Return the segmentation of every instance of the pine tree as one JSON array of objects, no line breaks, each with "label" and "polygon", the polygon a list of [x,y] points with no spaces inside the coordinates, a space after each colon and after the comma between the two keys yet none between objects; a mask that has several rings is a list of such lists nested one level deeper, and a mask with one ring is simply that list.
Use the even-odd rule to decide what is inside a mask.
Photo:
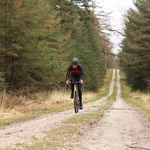
[{"label": "pine tree", "polygon": [[[55,42],[57,40],[53,33],[56,27],[59,22],[55,17],[55,12],[52,12],[50,5],[46,7],[47,1],[28,0],[28,1],[17,4],[15,2],[6,0],[1,3],[3,7],[3,13],[5,10],[1,19],[1,28],[3,29],[1,34],[1,55],[3,62],[1,63],[2,73],[4,72],[4,77],[9,89],[31,87],[36,87],[41,85],[41,83],[45,84],[48,80],[49,81],[53,80],[53,78],[48,79],[48,77],[51,72],[52,66],[56,66],[55,65],[56,60],[51,61],[51,57],[56,58],[57,54],[58,44],[59,43]],[[50,19],[55,20],[54,24]],[[44,78],[43,76],[44,73]]]},{"label": "pine tree", "polygon": [[[20,15],[21,18],[20,18],[23,23],[27,21],[29,25],[24,27],[26,28],[25,32],[25,36],[24,36],[27,41],[28,42],[23,43],[24,45],[24,49],[20,55],[20,59],[18,59],[17,70],[17,75],[19,76],[16,76],[15,86],[19,88],[23,87],[23,88],[27,86],[28,89],[30,87],[43,89],[46,88],[52,88],[59,85],[59,81],[55,79],[59,76],[60,76],[60,72],[58,71],[61,63],[59,59],[60,54],[59,53],[59,44],[57,40],[59,23],[59,18],[56,17],[56,13],[52,10],[50,3],[46,1],[28,0],[28,1],[20,6],[20,10],[23,14]],[[19,69],[20,68],[22,69],[21,73]]]},{"label": "pine tree", "polygon": [[105,62],[103,50],[110,48],[102,40],[105,35],[101,36],[101,30],[99,27],[99,21],[90,9],[90,0],[70,0],[72,1],[60,0],[56,1],[52,0],[30,0],[22,1],[2,0],[0,3],[1,8],[0,11],[2,15],[0,17],[0,28],[2,29],[0,32],[0,82],[2,86],[6,85],[8,89],[12,89],[12,90],[24,88],[37,90],[58,88],[64,85],[65,77],[67,66],[72,58],[73,57],[78,57],[85,71],[85,88],[92,90],[97,90],[100,86],[102,84],[105,73]]},{"label": "pine tree", "polygon": [[150,61],[150,51],[149,47],[150,41],[150,24],[149,26],[150,18],[150,2],[147,0],[137,0],[135,4],[137,8],[137,10],[130,9],[130,10],[127,17],[126,23],[126,27],[125,32],[126,36],[123,42],[122,60],[121,60],[126,74],[128,83],[130,84],[133,90],[139,89],[141,90],[145,90],[150,88]]},{"label": "pine tree", "polygon": [[18,44],[17,39],[17,33],[19,29],[18,28],[17,24],[15,24],[16,18],[17,17],[13,14],[16,14],[16,9],[14,4],[13,1],[7,0],[3,0],[0,2],[1,10],[0,8],[1,13],[0,20],[0,29],[1,27],[0,36],[0,52],[1,66],[0,66],[2,74],[4,74],[5,81],[8,83],[8,81],[11,85],[10,81],[13,77],[14,66],[15,60],[18,56],[18,52],[22,49],[21,45]]}]

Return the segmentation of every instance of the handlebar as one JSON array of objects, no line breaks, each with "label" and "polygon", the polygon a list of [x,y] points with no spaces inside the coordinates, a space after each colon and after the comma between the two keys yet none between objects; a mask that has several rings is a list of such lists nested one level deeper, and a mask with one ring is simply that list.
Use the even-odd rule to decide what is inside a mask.
[{"label": "handlebar", "polygon": [[79,84],[81,82],[77,81],[72,82],[74,81],[69,81],[69,83],[75,84]]}]

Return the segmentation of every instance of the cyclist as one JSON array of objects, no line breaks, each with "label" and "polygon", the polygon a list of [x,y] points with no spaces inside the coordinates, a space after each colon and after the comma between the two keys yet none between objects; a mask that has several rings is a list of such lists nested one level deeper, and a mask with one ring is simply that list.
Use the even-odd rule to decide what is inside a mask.
[{"label": "cyclist", "polygon": [[[84,76],[83,69],[81,66],[80,64],[79,66],[79,62],[78,58],[73,58],[72,60],[72,64],[68,67],[66,77],[66,83],[67,85],[71,82],[69,81],[74,82],[79,82],[78,87],[79,98],[80,104],[80,109],[83,109],[82,98],[82,92],[81,88],[83,83]],[[73,98],[74,85],[71,83],[71,94],[70,98]]]}]

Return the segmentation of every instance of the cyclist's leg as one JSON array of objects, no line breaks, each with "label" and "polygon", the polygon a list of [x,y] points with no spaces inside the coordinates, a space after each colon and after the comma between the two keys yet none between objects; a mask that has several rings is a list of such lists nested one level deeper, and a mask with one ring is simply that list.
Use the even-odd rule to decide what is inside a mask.
[{"label": "cyclist's leg", "polygon": [[82,88],[81,90],[82,85],[80,83],[78,86],[78,91],[80,104],[80,108],[82,109],[83,108],[82,99]]},{"label": "cyclist's leg", "polygon": [[74,84],[71,84],[71,94],[70,98],[73,98],[74,86]]}]

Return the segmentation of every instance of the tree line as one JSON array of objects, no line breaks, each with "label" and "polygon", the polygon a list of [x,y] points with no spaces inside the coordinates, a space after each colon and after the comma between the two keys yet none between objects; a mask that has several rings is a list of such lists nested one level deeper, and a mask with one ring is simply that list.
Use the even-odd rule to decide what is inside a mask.
[{"label": "tree line", "polygon": [[85,88],[92,90],[97,90],[102,84],[106,72],[105,63],[106,65],[105,52],[111,52],[110,42],[102,31],[99,20],[91,9],[91,5],[90,0],[70,0],[72,1],[64,0],[1,0],[0,3],[0,71],[0,88],[3,89],[5,88],[9,90],[28,89],[35,90],[39,89],[41,90],[57,88],[64,86],[65,82],[65,76],[67,67],[71,62],[72,57],[78,57],[84,69],[85,75]]},{"label": "tree line", "polygon": [[121,65],[123,68],[125,72],[127,79],[127,83],[132,86],[132,90],[137,90],[146,91],[150,89],[150,1],[148,0],[137,0],[135,3],[135,9],[130,9],[127,14],[127,16],[125,22],[125,37],[122,43],[122,51],[120,54],[120,59]]}]

